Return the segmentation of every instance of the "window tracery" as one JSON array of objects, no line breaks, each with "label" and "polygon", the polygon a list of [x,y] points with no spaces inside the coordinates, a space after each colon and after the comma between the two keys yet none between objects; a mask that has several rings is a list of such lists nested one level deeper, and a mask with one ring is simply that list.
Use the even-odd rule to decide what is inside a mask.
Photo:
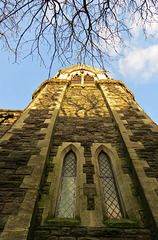
[{"label": "window tracery", "polygon": [[71,83],[74,84],[81,84],[81,75],[77,74],[75,74],[72,78]]},{"label": "window tracery", "polygon": [[93,77],[88,74],[87,73],[84,77],[84,83],[87,84],[93,84],[94,82],[94,77]]},{"label": "window tracery", "polygon": [[91,75],[90,73],[87,73],[83,71],[81,71],[71,76],[71,84],[94,84],[94,76],[93,76],[94,74]]}]

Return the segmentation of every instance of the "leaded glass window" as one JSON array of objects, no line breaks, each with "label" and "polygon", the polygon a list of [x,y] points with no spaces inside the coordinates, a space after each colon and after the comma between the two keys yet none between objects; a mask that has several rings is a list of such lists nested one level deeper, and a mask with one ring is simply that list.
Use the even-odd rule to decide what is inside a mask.
[{"label": "leaded glass window", "polygon": [[106,205],[106,209],[108,218],[112,218],[117,219],[122,218],[122,216],[121,209],[117,192],[117,190],[113,174],[109,158],[107,154],[104,152],[102,150],[98,157],[100,173],[101,180],[102,184],[104,199]]},{"label": "leaded glass window", "polygon": [[57,217],[66,218],[75,218],[75,211],[76,193],[76,157],[73,151],[69,151],[66,156],[65,155],[63,169],[61,186],[58,203],[57,213]]}]

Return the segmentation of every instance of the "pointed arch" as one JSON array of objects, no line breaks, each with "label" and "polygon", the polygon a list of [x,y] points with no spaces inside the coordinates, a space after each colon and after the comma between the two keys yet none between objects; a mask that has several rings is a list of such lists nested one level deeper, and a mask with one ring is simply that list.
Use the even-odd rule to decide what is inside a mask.
[{"label": "pointed arch", "polygon": [[94,77],[89,75],[88,72],[84,77],[84,83],[87,84],[94,84]]},{"label": "pointed arch", "polygon": [[[50,178],[54,180],[51,182],[50,193],[50,201],[47,202],[47,206],[46,206],[44,215],[50,217],[48,216],[52,216],[56,218],[74,218],[77,216],[79,216],[81,211],[79,207],[80,205],[80,196],[79,198],[80,190],[83,186],[83,182],[85,182],[85,176],[81,177],[82,167],[83,164],[85,160],[84,159],[84,150],[80,143],[75,142],[63,142],[61,146],[58,147],[58,150],[56,156],[54,156],[53,160],[54,168]],[[68,160],[72,157],[75,161],[75,174],[73,174],[72,178],[75,177],[75,179],[69,181],[71,181],[75,183],[75,188],[74,195],[75,197],[72,202],[73,202],[74,207],[73,208],[73,214],[68,215],[64,214],[63,216],[59,210],[64,204],[59,203],[60,201],[61,195],[64,196],[64,193],[62,193],[62,190],[65,183],[63,178],[67,178],[64,180],[68,181],[67,174],[64,169],[67,164],[69,170],[69,166],[68,165],[71,161]],[[48,207],[48,204],[50,204],[50,207]],[[69,187],[72,188],[72,186]]]},{"label": "pointed arch", "polygon": [[[114,218],[112,219],[124,218],[126,215],[126,213],[122,196],[122,180],[120,168],[120,163],[119,165],[120,160],[117,154],[116,150],[111,144],[107,143],[94,143],[92,146],[92,160],[95,166],[96,175],[94,177],[98,188],[100,205],[102,206],[102,212],[104,217],[107,218]],[[115,205],[118,206],[119,210],[115,210]],[[114,204],[111,203],[114,202]]]},{"label": "pointed arch", "polygon": [[77,73],[72,77],[71,82],[73,84],[81,84],[81,76]]},{"label": "pointed arch", "polygon": [[106,153],[102,150],[101,150],[98,156],[98,160],[100,175],[101,182],[102,186],[102,190],[105,203],[106,207],[106,213],[108,217],[108,218],[112,218],[117,219],[122,218],[122,214],[121,207],[120,203],[117,189],[113,172],[112,170],[110,158],[107,153]]},{"label": "pointed arch", "polygon": [[63,164],[63,168],[62,175],[61,184],[58,202],[57,213],[57,217],[66,218],[75,218],[75,214],[76,198],[76,183],[77,163],[77,159],[75,154],[72,150],[68,150],[70,151],[65,155]]}]

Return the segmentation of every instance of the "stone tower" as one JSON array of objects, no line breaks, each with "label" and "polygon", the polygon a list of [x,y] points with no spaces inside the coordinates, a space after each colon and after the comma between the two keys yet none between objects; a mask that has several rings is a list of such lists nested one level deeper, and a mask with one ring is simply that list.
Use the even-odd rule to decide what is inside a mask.
[{"label": "stone tower", "polygon": [[158,140],[158,127],[137,104],[132,93],[122,82],[110,78],[106,72],[83,64],[81,64],[59,71],[53,78],[42,83],[33,95],[32,101],[24,111],[0,110],[0,178],[1,182],[0,199],[0,240],[91,240],[102,239],[116,240],[120,239],[139,240],[158,239]]}]

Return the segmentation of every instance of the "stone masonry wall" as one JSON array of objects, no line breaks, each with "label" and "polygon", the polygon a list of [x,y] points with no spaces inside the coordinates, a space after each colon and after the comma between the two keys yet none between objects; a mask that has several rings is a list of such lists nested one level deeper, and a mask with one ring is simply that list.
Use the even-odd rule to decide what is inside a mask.
[{"label": "stone masonry wall", "polygon": [[4,135],[17,120],[21,115],[23,111],[21,110],[14,110],[4,109],[0,109],[0,138]]},{"label": "stone masonry wall", "polygon": [[65,85],[60,86],[56,85],[52,86],[48,84],[38,95],[29,106],[18,120],[0,140],[0,233],[1,231],[0,239],[7,240],[15,239],[16,240],[21,240],[28,239],[33,221],[33,217],[36,206],[36,203],[38,199],[39,191],[45,166],[46,158],[49,147],[52,132],[64,93],[65,89]]},{"label": "stone masonry wall", "polygon": [[[53,157],[56,156],[58,148],[64,142],[80,142],[84,149],[84,154],[86,162],[83,166],[83,171],[86,175],[86,186],[89,184],[94,184],[93,173],[94,175],[94,166],[91,160],[91,149],[92,143],[110,143],[116,148],[122,163],[122,167],[125,174],[131,174],[124,149],[117,129],[114,121],[105,102],[101,92],[96,86],[82,87],[71,87],[71,85],[67,89],[57,123],[52,142],[52,146],[50,149],[49,161],[47,166],[44,184],[41,190],[41,195],[49,195],[50,183],[47,179],[49,172],[53,172]],[[145,229],[140,230],[132,229],[121,230],[117,234],[113,228],[109,234],[107,229],[103,228],[96,228],[70,227],[60,226],[62,227],[56,227],[40,226],[41,222],[43,209],[39,207],[36,222],[36,228],[34,232],[33,240],[58,239],[77,240],[88,239],[122,239],[150,239],[150,232]],[[95,209],[95,197],[87,194],[87,209],[91,210]],[[135,187],[131,179],[131,188],[133,188],[133,194],[135,194]],[[143,209],[141,209],[143,213]]]},{"label": "stone masonry wall", "polygon": [[123,140],[125,146],[128,153],[129,158],[131,162],[131,167],[133,170],[133,175],[136,182],[137,187],[137,191],[141,196],[144,205],[146,209],[146,215],[150,225],[153,230],[154,234],[154,239],[158,239],[158,209],[157,205],[158,199],[158,146],[158,127],[147,115],[138,105],[135,101],[131,99],[125,91],[119,86],[107,86],[103,84],[101,87],[101,89],[104,95],[110,110],[115,120]]},{"label": "stone masonry wall", "polygon": [[[62,85],[52,81],[39,90],[31,103],[21,116],[7,131],[0,139],[0,240],[24,240],[28,239],[41,240],[57,240],[110,239],[116,240],[117,239],[142,239],[147,240],[151,239],[150,232],[147,228],[145,217],[151,218],[151,227],[156,234],[158,213],[156,205],[158,196],[157,173],[157,142],[158,132],[157,127],[137,105],[122,87],[113,84],[103,85],[99,89],[94,85],[84,87],[76,86],[71,86],[67,87],[68,82],[63,80]],[[53,172],[53,158],[56,156],[58,148],[64,142],[79,142],[84,149],[85,162],[83,165],[83,172],[86,176],[86,187],[95,185],[94,178],[94,166],[91,159],[91,147],[93,143],[109,143],[116,149],[119,156],[124,174],[128,175],[130,180],[130,186],[134,195],[141,196],[143,202],[146,207],[145,212],[143,207],[140,207],[140,214],[144,223],[140,228],[127,228],[129,227],[115,228],[93,227],[67,226],[41,226],[41,220],[43,209],[37,206],[41,195],[49,195],[50,183],[47,179],[49,172]],[[95,195],[86,194],[87,200],[87,210],[92,211],[95,209]],[[156,235],[154,235],[153,239],[156,239]]]},{"label": "stone masonry wall", "polygon": [[97,228],[89,227],[78,227],[80,226],[74,227],[69,227],[64,226],[56,227],[58,226],[53,226],[51,227],[39,227],[37,228],[35,233],[34,240],[143,240],[151,240],[150,231],[145,229],[122,229],[114,228],[116,229],[101,227],[95,227]]}]

